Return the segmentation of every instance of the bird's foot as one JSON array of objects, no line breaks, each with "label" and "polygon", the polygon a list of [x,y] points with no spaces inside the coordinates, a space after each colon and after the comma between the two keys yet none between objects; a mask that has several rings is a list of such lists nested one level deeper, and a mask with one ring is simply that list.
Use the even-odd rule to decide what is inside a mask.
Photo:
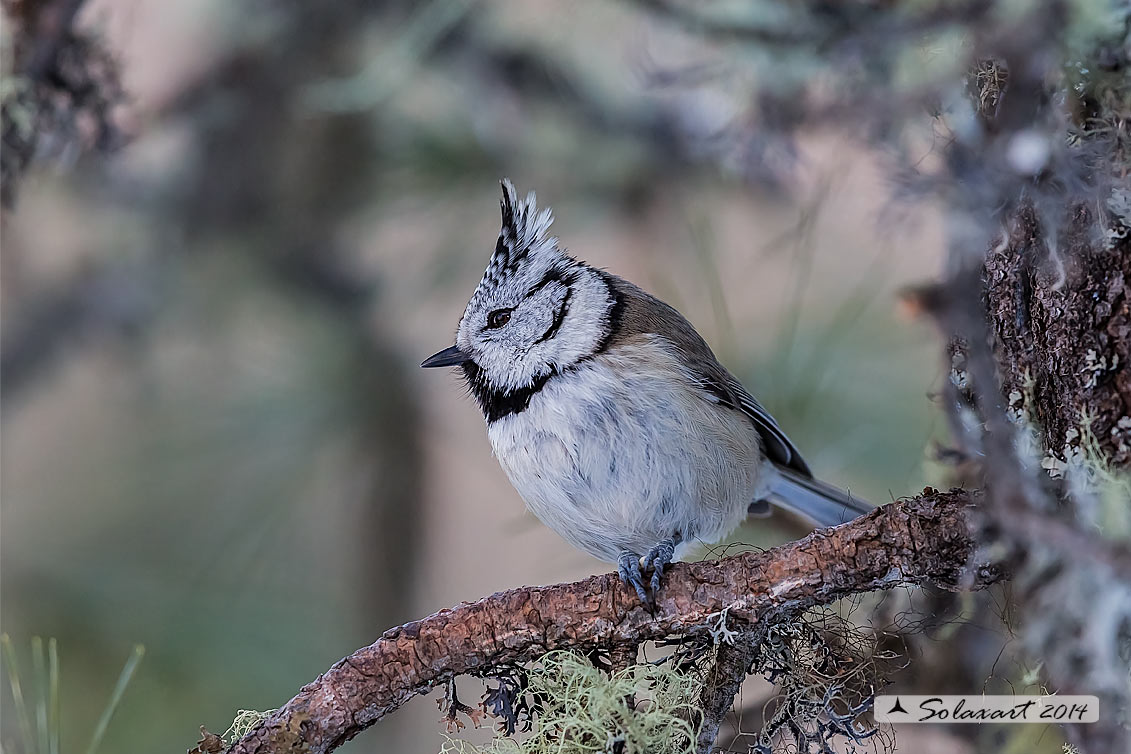
[{"label": "bird's foot", "polygon": [[[624,583],[633,587],[642,603],[654,608],[655,598],[659,591],[665,567],[672,562],[677,541],[673,536],[664,540],[655,546],[642,558],[628,550],[622,552],[618,561],[618,573]],[[645,587],[643,573],[650,568],[652,572],[650,581],[651,597]]]},{"label": "bird's foot", "polygon": [[642,603],[649,604],[648,596],[643,582],[640,559],[635,553],[626,550],[621,552],[618,562],[618,573],[622,582],[633,587]]},{"label": "bird's foot", "polygon": [[652,568],[651,587],[653,598],[658,594],[662,577],[665,567],[671,563],[673,558],[676,544],[675,539],[669,537],[653,547],[643,559],[642,565],[644,569]]}]

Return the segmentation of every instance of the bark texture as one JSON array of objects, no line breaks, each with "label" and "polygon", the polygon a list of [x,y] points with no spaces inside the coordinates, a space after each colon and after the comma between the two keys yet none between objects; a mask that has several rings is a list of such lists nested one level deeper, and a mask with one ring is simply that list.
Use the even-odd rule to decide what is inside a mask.
[{"label": "bark texture", "polygon": [[1023,207],[1014,217],[1009,238],[987,255],[984,271],[986,304],[1004,395],[1022,399],[1030,415],[1041,426],[1045,447],[1058,453],[1074,442],[1087,418],[1104,456],[1117,466],[1131,466],[1131,344],[1131,238],[1104,240],[1102,227],[1090,207],[1078,205],[1059,234],[1049,234],[1032,207]]},{"label": "bark texture", "polygon": [[550,650],[568,648],[584,651],[703,631],[709,617],[725,609],[740,625],[829,603],[847,595],[911,583],[930,582],[952,588],[985,586],[1003,576],[998,566],[973,564],[974,544],[969,532],[969,515],[979,496],[959,490],[945,493],[927,489],[920,497],[887,505],[847,525],[815,532],[804,539],[768,551],[747,553],[720,560],[675,565],[666,578],[653,615],[610,573],[574,583],[543,587],[525,587],[496,594],[387,631],[379,640],[338,662],[229,749],[229,754],[325,753],[333,750],[413,697],[460,673],[488,675],[494,666],[533,660]]}]

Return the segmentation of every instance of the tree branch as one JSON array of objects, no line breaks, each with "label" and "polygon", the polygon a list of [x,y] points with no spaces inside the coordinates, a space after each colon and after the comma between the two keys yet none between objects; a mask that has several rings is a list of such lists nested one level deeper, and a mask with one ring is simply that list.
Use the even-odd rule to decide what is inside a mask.
[{"label": "tree branch", "polygon": [[531,661],[554,649],[588,650],[707,631],[708,619],[726,609],[728,620],[748,625],[775,615],[794,613],[850,595],[904,584],[930,582],[950,588],[980,588],[1003,577],[1000,566],[972,564],[975,546],[969,532],[969,513],[981,496],[959,490],[943,493],[928,489],[920,497],[887,505],[855,521],[764,552],[749,552],[721,560],[673,565],[652,614],[610,573],[573,583],[542,587],[525,587],[496,594],[387,631],[378,641],[341,660],[232,746],[228,754],[270,754],[299,751],[321,754],[330,752],[414,696],[429,691],[438,683],[460,674],[488,675],[499,665]]}]

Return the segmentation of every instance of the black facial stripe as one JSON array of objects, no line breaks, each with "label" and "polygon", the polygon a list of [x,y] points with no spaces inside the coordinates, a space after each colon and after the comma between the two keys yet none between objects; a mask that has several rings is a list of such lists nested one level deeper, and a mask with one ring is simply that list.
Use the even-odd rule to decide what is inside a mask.
[{"label": "black facial stripe", "polygon": [[609,313],[605,332],[596,346],[593,355],[599,354],[605,351],[608,347],[614,334],[620,331],[625,307],[624,297],[617,291],[609,274],[601,270],[595,270],[605,284],[613,300]]},{"label": "black facial stripe", "polygon": [[[562,373],[555,367],[547,374],[537,377],[530,386],[510,391],[499,390],[491,385],[480,367],[475,362],[467,362],[461,366],[469,387],[489,425],[509,415],[517,415],[525,410],[534,396],[542,390],[550,379],[557,377]],[[564,368],[566,372],[577,368],[584,362],[607,349],[613,336],[620,328],[625,306],[624,297],[616,291],[609,274],[599,270],[595,270],[605,284],[612,301],[605,330],[593,353]],[[564,319],[568,298],[573,289],[568,287],[567,296],[558,314]],[[555,323],[547,332],[551,338],[558,320],[555,316]],[[575,282],[578,276],[574,273],[569,282]]]},{"label": "black facial stripe", "polygon": [[515,390],[502,391],[492,387],[487,381],[485,376],[479,366],[473,362],[466,362],[462,367],[468,386],[486,418],[487,423],[490,424],[509,415],[521,413],[527,408],[533,396],[540,392],[550,378],[556,375],[556,370],[536,378],[531,386]]},{"label": "black facial stripe", "polygon": [[568,286],[571,283],[576,279],[575,275],[565,276],[556,266],[547,271],[541,280],[525,293],[521,300],[526,300],[553,282],[558,282]]},{"label": "black facial stripe", "polygon": [[[564,273],[559,268],[553,268],[546,272],[542,279],[524,294],[518,303],[520,303],[530,298],[551,283],[556,282],[560,283],[567,288],[566,298],[567,302],[571,292],[568,287],[578,278],[576,272],[572,271]],[[534,342],[541,342],[554,335],[550,333]],[[480,328],[481,333],[494,328],[486,325]],[[564,312],[560,311],[556,316],[556,320],[564,316]],[[560,321],[556,321],[555,329],[560,326]],[[511,309],[517,308],[517,305]]]},{"label": "black facial stripe", "polygon": [[534,341],[535,344],[544,342],[552,338],[556,335],[560,328],[568,311],[569,302],[572,294],[572,287],[567,287],[562,301],[551,325],[538,339]]}]

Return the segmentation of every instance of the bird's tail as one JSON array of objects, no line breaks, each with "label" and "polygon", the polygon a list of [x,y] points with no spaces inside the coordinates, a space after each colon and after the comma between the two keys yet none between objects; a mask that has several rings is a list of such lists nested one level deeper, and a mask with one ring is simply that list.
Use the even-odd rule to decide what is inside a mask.
[{"label": "bird's tail", "polygon": [[873,510],[874,506],[848,492],[813,478],[807,477],[786,468],[778,467],[777,474],[766,500],[772,504],[786,509],[810,520],[822,527],[833,526],[850,521]]}]

